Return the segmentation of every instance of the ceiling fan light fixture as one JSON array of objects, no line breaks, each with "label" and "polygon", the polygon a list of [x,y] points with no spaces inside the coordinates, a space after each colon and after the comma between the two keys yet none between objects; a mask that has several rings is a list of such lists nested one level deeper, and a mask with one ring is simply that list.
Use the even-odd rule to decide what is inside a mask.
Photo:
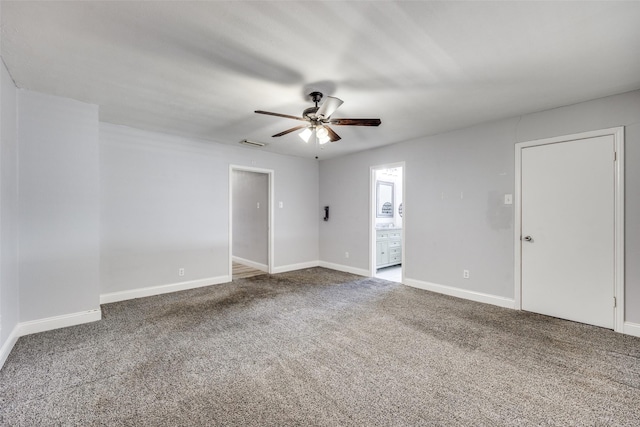
[{"label": "ceiling fan light fixture", "polygon": [[280,137],[302,129],[298,135],[307,144],[313,137],[313,142],[317,145],[322,145],[341,140],[341,137],[329,126],[378,126],[382,123],[380,119],[342,118],[337,119],[331,118],[333,113],[343,104],[342,100],[329,95],[321,106],[318,105],[323,96],[321,92],[313,92],[309,95],[315,105],[304,110],[301,117],[255,109],[255,113],[297,120],[302,121],[307,123],[285,130],[271,136],[274,137]]},{"label": "ceiling fan light fixture", "polygon": [[300,131],[299,137],[306,143],[308,143],[312,133],[311,129],[307,127],[301,133]]},{"label": "ceiling fan light fixture", "polygon": [[329,142],[330,140],[328,130],[323,126],[319,126],[317,127],[316,128],[316,135],[319,145],[323,145]]},{"label": "ceiling fan light fixture", "polygon": [[328,130],[323,126],[318,126],[316,130],[316,134],[318,138],[323,138],[321,139],[328,138]]}]

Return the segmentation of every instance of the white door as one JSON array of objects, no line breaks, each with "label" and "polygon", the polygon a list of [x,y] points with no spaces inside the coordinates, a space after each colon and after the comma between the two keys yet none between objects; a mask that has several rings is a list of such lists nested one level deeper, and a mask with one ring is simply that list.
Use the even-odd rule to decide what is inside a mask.
[{"label": "white door", "polygon": [[608,135],[584,139],[527,147],[522,150],[521,175],[521,302],[524,310],[613,329],[614,315],[614,207],[614,136]]}]

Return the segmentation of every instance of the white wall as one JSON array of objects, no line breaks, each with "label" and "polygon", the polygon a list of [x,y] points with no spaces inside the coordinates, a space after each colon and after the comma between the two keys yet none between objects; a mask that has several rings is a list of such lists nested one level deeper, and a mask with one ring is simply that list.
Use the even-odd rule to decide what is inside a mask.
[{"label": "white wall", "polygon": [[[228,276],[228,199],[230,163],[275,170],[274,263],[277,272],[323,261],[367,271],[369,251],[369,166],[406,161],[405,242],[405,276],[410,278],[508,298],[513,298],[513,209],[502,204],[502,195],[514,191],[514,142],[622,125],[626,126],[626,320],[640,324],[640,264],[633,261],[640,257],[640,95],[638,91],[496,122],[322,162],[267,153],[259,150],[177,137],[99,123],[97,106],[16,89],[4,67],[1,73],[0,150],[0,345],[4,345],[17,322],[26,322],[98,309],[99,295],[187,281]],[[331,219],[324,223],[320,206],[331,205]],[[461,269],[471,269],[471,280],[462,280]],[[179,267],[185,268],[185,278],[176,275]]]},{"label": "white wall", "polygon": [[[320,257],[322,261],[368,270],[369,240],[369,167],[375,165],[406,161],[406,171],[404,211],[405,243],[405,278],[444,285],[505,298],[513,298],[514,286],[513,256],[513,207],[503,205],[503,194],[514,193],[514,144],[518,142],[617,126],[626,125],[626,286],[625,290],[626,320],[640,324],[640,263],[634,262],[640,257],[640,118],[640,90],[628,93],[514,118],[498,121],[321,162],[320,205],[331,205],[332,215],[330,222],[321,223]],[[471,279],[462,278],[462,269],[471,270]],[[350,259],[344,259],[345,250],[350,252]]]},{"label": "white wall", "polygon": [[[193,281],[228,279],[229,255],[229,164],[274,169],[275,201],[283,201],[283,208],[276,207],[274,217],[274,264],[276,270],[289,268],[293,265],[318,261],[318,221],[321,214],[318,206],[318,189],[319,169],[317,161],[267,153],[260,150],[171,136],[102,123],[100,128],[101,226],[101,294],[110,294]],[[185,268],[185,277],[178,276],[178,268]]]},{"label": "white wall", "polygon": [[95,310],[99,310],[99,234],[98,107],[68,99],[22,90],[18,90],[19,246],[20,320],[25,322]]},{"label": "white wall", "polygon": [[[100,319],[99,297],[104,293],[136,290],[183,281],[229,276],[229,220],[228,216],[229,164],[264,167],[275,171],[275,199],[284,205],[275,212],[275,265],[280,271],[318,264],[319,170],[317,161],[266,153],[245,148],[192,140],[99,123],[97,106],[39,93],[15,89],[9,74],[2,68],[0,170],[2,177],[0,196],[0,357],[5,358],[19,335]],[[186,277],[177,278],[177,267],[185,267]]]},{"label": "white wall", "polygon": [[232,175],[233,205],[232,209],[233,215],[233,244],[232,248],[234,257],[238,257],[262,265],[264,269],[268,267],[268,190],[268,174],[239,170],[233,170]]},{"label": "white wall", "polygon": [[15,332],[19,319],[18,262],[17,257],[18,243],[17,226],[18,222],[17,151],[17,108],[16,89],[12,79],[5,67],[4,63],[0,63],[0,368],[3,363],[17,337],[11,335]]}]

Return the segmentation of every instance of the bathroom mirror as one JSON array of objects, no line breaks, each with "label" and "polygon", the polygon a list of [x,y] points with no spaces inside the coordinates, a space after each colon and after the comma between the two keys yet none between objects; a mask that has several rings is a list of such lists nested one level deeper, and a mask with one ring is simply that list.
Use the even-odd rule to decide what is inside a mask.
[{"label": "bathroom mirror", "polygon": [[376,188],[376,217],[381,218],[394,218],[394,183],[390,182],[381,181],[377,181]]}]

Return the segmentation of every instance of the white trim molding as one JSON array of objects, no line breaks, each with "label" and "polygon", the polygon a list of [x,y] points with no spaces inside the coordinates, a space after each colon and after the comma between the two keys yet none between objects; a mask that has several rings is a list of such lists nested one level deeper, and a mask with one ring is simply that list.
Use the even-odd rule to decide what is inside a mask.
[{"label": "white trim molding", "polygon": [[478,302],[489,304],[505,308],[513,309],[515,303],[513,299],[463,289],[444,285],[421,281],[415,279],[405,278],[404,284],[413,287],[438,293]]},{"label": "white trim molding", "polygon": [[19,336],[23,336],[41,332],[83,324],[101,320],[101,309],[97,309],[79,312],[56,316],[19,323],[17,326]]},{"label": "white trim molding", "polygon": [[522,200],[521,188],[522,169],[521,171],[522,149],[529,147],[604,136],[613,136],[615,151],[614,180],[615,184],[614,195],[614,214],[615,230],[614,258],[615,262],[614,273],[614,295],[616,303],[614,310],[614,331],[627,334],[626,329],[635,330],[625,324],[624,301],[624,205],[624,126],[611,128],[605,129],[524,142],[515,143],[515,190],[514,205],[515,211],[514,234],[514,291],[515,309],[521,310],[522,306],[521,293],[521,239],[522,216],[521,206]]},{"label": "white trim molding", "polygon": [[2,368],[9,355],[17,341],[19,337],[19,329],[17,324],[13,329],[0,349],[0,369]]},{"label": "white trim molding", "polygon": [[268,265],[260,263],[246,259],[236,256],[232,256],[232,261],[253,268],[258,270],[263,271],[268,273]]},{"label": "white trim molding", "polygon": [[0,369],[2,368],[10,353],[17,342],[18,338],[23,336],[47,331],[62,328],[98,321],[102,319],[101,312],[101,308],[62,315],[18,323],[14,328],[0,349]]},{"label": "white trim molding", "polygon": [[[370,187],[369,238],[369,272],[365,276],[375,277],[377,270],[376,262],[377,246],[377,235],[375,226],[376,222],[376,171],[381,170],[402,167],[402,199],[403,211],[401,235],[401,279],[403,284],[405,277],[406,248],[405,250],[406,234],[406,214],[407,210],[406,197],[406,161],[399,162],[391,163],[373,166],[370,166]],[[363,275],[360,273],[353,273],[358,274]]]},{"label": "white trim molding", "polygon": [[321,267],[330,269],[338,271],[345,272],[353,274],[367,277],[371,277],[369,270],[339,264],[321,261],[320,260],[319,266]]},{"label": "white trim molding", "polygon": [[148,287],[110,293],[100,294],[100,304],[105,304],[132,299],[152,296],[180,291],[224,283],[231,282],[231,276],[224,275],[221,276],[196,280]]},{"label": "white trim molding", "polygon": [[636,323],[628,322],[624,322],[623,329],[623,333],[629,335],[637,337],[640,337],[640,324]]},{"label": "white trim molding", "polygon": [[311,262],[306,262],[275,267],[273,269],[273,274],[281,273],[298,270],[315,267],[319,267],[320,263],[319,261],[309,261]]},{"label": "white trim molding", "polygon": [[367,277],[369,277],[369,270],[349,266],[317,260],[315,261],[311,261],[305,262],[274,267],[272,274],[276,274],[316,267],[321,267],[354,274]]}]

